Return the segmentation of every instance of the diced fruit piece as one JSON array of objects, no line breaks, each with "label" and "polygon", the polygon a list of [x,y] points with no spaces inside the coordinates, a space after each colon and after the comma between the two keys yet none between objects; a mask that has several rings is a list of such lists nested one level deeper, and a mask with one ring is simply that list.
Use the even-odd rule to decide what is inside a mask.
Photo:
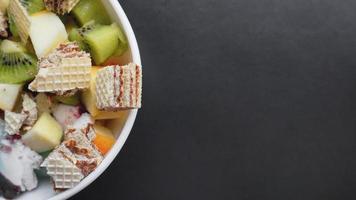
[{"label": "diced fruit piece", "polygon": [[5,13],[7,8],[9,4],[9,1],[11,0],[0,0],[0,11],[4,13]]},{"label": "diced fruit piece", "polygon": [[51,97],[47,95],[44,93],[39,93],[35,98],[35,102],[36,102],[39,114],[40,115],[45,112],[46,112],[50,113],[55,104],[54,103]]},{"label": "diced fruit piece", "polygon": [[47,10],[52,11],[60,15],[63,15],[70,12],[73,8],[79,1],[80,0],[44,0]]},{"label": "diced fruit piece", "polygon": [[25,7],[27,11],[30,15],[36,13],[45,9],[45,7],[43,1],[44,0],[19,0],[21,4]]},{"label": "diced fruit piece", "polygon": [[68,37],[66,30],[64,25],[58,16],[51,12],[43,11],[44,12],[37,13],[31,16],[31,20],[30,37],[37,56],[37,57],[41,58],[45,56],[54,49],[61,43],[66,41]]},{"label": "diced fruit piece", "polygon": [[38,71],[37,66],[37,59],[33,56],[25,52],[25,48],[20,44],[9,40],[5,40],[1,43],[0,50],[0,83],[21,83],[25,82],[34,78]]},{"label": "diced fruit piece", "polygon": [[117,25],[113,24],[114,25],[108,25],[98,26],[88,33],[84,35],[84,41],[88,46],[90,50],[90,52],[96,64],[101,64],[105,61],[118,49],[119,45],[119,34],[118,30]]},{"label": "diced fruit piece", "polygon": [[28,146],[33,150],[39,153],[47,151],[53,149],[60,144],[63,133],[63,130],[61,126],[50,114],[46,112],[42,114],[33,127],[33,128],[22,137],[24,143]]},{"label": "diced fruit piece", "polygon": [[107,153],[115,143],[115,139],[110,129],[107,128],[103,126],[95,124],[94,127],[94,128],[96,135],[93,141],[93,143],[103,155]]},{"label": "diced fruit piece", "polygon": [[80,107],[78,106],[71,106],[63,104],[59,104],[53,108],[53,115],[62,127],[64,129],[73,124],[81,115]]},{"label": "diced fruit piece", "polygon": [[110,18],[107,13],[104,6],[102,4],[100,0],[82,0],[73,8],[72,12],[81,25],[83,25],[90,21],[95,20],[97,24],[98,23],[103,24],[110,24]]},{"label": "diced fruit piece", "polygon": [[0,109],[5,110],[11,111],[13,109],[22,90],[23,85],[21,84],[1,84],[0,82]]},{"label": "diced fruit piece", "polygon": [[79,104],[80,103],[79,96],[78,94],[74,94],[76,95],[68,96],[56,96],[55,99],[56,100],[62,103],[67,105],[71,105],[74,106]]},{"label": "diced fruit piece", "polygon": [[84,104],[86,108],[90,113],[93,117],[95,119],[112,119],[119,118],[122,114],[123,113],[119,112],[99,111],[96,106],[96,88],[95,83],[97,71],[101,68],[99,67],[92,67],[91,71],[91,75],[90,88],[86,90],[82,91],[81,98],[82,103]]},{"label": "diced fruit piece", "polygon": [[89,47],[87,45],[84,41],[84,35],[92,31],[95,27],[100,26],[100,25],[94,23],[96,22],[92,21],[90,22],[89,22],[82,27],[80,28],[73,28],[69,33],[69,40],[72,41],[76,41],[79,45],[82,50],[89,51]]}]

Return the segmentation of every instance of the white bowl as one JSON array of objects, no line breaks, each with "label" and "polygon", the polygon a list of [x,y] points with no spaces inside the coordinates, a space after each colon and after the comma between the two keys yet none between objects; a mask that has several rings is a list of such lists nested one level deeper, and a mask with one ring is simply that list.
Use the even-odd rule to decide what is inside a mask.
[{"label": "white bowl", "polygon": [[[79,183],[78,185],[71,189],[58,193],[55,192],[52,185],[48,179],[44,180],[40,180],[38,188],[30,192],[23,193],[16,199],[27,200],[42,200],[46,199],[57,200],[61,200],[66,199],[81,191],[91,183],[104,172],[117,155],[123,146],[130,132],[136,118],[137,110],[130,110],[132,111],[127,111],[121,119],[115,120],[110,121],[108,125],[111,130],[115,133],[117,140],[115,144],[105,157],[102,163],[98,166],[96,170],[94,171]],[[121,6],[117,0],[102,0],[102,1],[111,17],[113,21],[118,23],[123,29],[128,39],[129,45],[130,47],[128,52],[126,53],[124,62],[129,62],[131,61],[140,65],[141,65],[140,55],[136,39],[134,33],[126,15],[123,10]]]}]

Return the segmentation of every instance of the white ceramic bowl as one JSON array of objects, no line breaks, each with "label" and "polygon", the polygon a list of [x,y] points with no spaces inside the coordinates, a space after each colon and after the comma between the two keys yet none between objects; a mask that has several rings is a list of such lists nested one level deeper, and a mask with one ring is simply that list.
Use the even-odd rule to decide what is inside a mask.
[{"label": "white ceramic bowl", "polygon": [[[43,200],[47,199],[56,200],[61,200],[66,199],[81,191],[91,183],[104,172],[117,155],[123,146],[130,132],[136,118],[137,110],[126,111],[121,119],[113,120],[108,123],[108,127],[114,132],[117,139],[115,144],[105,157],[103,161],[97,168],[97,169],[84,179],[75,187],[71,189],[67,190],[63,192],[57,193],[53,191],[53,187],[49,180],[40,180],[38,188],[30,192],[27,192],[19,196],[17,199],[25,200]],[[131,61],[140,65],[141,65],[140,55],[136,39],[134,33],[125,13],[117,0],[102,0],[105,6],[113,21],[118,23],[123,29],[126,34],[130,46],[129,50],[126,54],[123,63]]]}]

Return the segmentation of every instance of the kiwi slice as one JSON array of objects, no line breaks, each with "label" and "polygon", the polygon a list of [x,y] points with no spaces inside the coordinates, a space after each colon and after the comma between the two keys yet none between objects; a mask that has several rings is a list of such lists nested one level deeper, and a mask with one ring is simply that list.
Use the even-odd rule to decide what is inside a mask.
[{"label": "kiwi slice", "polygon": [[45,9],[45,6],[43,0],[19,0],[21,4],[25,7],[30,15],[43,10]]},{"label": "kiwi slice", "polygon": [[7,83],[12,84],[21,83],[25,82],[34,78],[38,71],[37,66],[37,59],[33,56],[27,53],[24,47],[19,43],[7,40],[3,40],[0,46],[0,83]]},{"label": "kiwi slice", "polygon": [[84,41],[88,47],[92,57],[96,64],[99,65],[106,61],[110,56],[114,54],[114,52],[118,49],[119,45],[119,35],[117,27],[114,23],[113,25],[104,25],[95,27],[94,29],[84,35]]},{"label": "kiwi slice", "polygon": [[84,27],[78,28],[74,28],[70,31],[69,32],[69,40],[72,41],[77,41],[77,42],[82,50],[89,51],[89,49],[87,45],[85,44],[84,39],[84,35],[88,33],[94,29],[96,27],[101,26],[99,25],[94,23],[94,21],[92,21],[82,26]]},{"label": "kiwi slice", "polygon": [[90,21],[94,20],[95,22],[100,24],[109,25],[111,22],[110,18],[107,13],[104,6],[102,4],[100,0],[82,0],[73,8],[72,12],[75,17],[80,24],[81,25],[83,25]]}]

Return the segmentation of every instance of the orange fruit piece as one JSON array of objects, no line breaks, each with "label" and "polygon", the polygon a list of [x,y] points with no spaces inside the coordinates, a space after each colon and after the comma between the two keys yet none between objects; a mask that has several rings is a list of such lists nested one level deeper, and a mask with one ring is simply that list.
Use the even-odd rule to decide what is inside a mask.
[{"label": "orange fruit piece", "polygon": [[95,140],[94,138],[93,143],[104,156],[111,148],[114,144],[115,142],[115,138],[112,133],[111,130],[103,126],[96,124],[95,123],[94,128],[96,135]]}]

